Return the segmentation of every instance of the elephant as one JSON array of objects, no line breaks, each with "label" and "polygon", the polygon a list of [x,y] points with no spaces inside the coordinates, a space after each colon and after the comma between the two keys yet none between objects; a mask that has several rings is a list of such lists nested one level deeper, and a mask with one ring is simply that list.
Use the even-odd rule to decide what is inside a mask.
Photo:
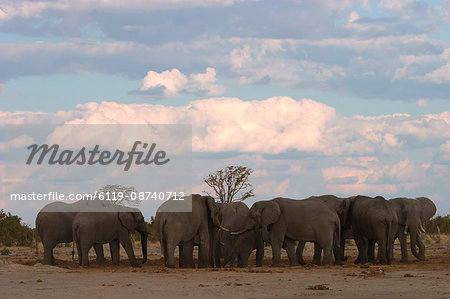
[{"label": "elephant", "polygon": [[125,250],[128,256],[131,266],[136,267],[142,266],[136,259],[129,233],[133,234],[137,231],[140,232],[143,258],[142,263],[145,263],[147,259],[147,226],[142,214],[138,209],[121,206],[110,205],[110,207],[100,212],[78,212],[74,219],[72,230],[74,241],[76,242],[80,266],[89,266],[89,261],[88,254],[91,247],[97,244],[112,243],[112,253],[113,263],[118,264],[119,256],[119,241]]},{"label": "elephant", "polygon": [[[37,231],[44,248],[44,253],[43,264],[55,265],[53,250],[55,246],[60,243],[67,243],[73,241],[72,227],[74,219],[78,212],[88,207],[88,203],[85,201],[78,201],[71,204],[67,204],[63,202],[54,202],[47,205],[41,209],[36,218],[35,222]],[[105,260],[104,257],[103,246],[96,244],[94,247],[99,264],[103,265]],[[113,251],[113,244],[110,244],[111,252]]]},{"label": "elephant", "polygon": [[[409,231],[410,234],[410,243],[411,251],[416,258],[420,260],[425,260],[425,247],[420,233],[424,232],[423,225],[426,221],[433,217],[436,212],[436,207],[430,199],[425,197],[421,197],[417,198],[394,198],[389,200],[397,215],[398,221],[398,229],[396,235],[399,239],[401,248],[401,262],[408,262],[408,257],[406,236]],[[416,245],[418,246],[420,252],[417,252]]]},{"label": "elephant", "polygon": [[[216,267],[221,267],[221,262],[220,258],[228,256],[231,252],[233,242],[235,238],[230,231],[240,231],[244,226],[246,218],[251,210],[242,202],[233,202],[231,203],[223,203],[219,204],[219,215],[222,227],[226,228],[226,230],[222,229],[218,230],[218,241],[216,245],[215,262]],[[251,253],[256,248],[256,266],[258,267],[262,266],[264,255],[264,242],[260,233],[256,233],[255,231],[248,231],[244,233],[243,240],[235,251],[230,261],[230,267],[234,267],[236,257],[237,259],[237,267],[248,267],[248,260]]]},{"label": "elephant", "polygon": [[[306,242],[316,242],[322,248],[324,253],[322,264],[330,264],[332,260],[331,254],[333,247],[339,240],[340,228],[340,220],[336,213],[321,201],[313,200],[297,200],[278,197],[271,200],[260,201],[253,204],[249,214],[245,221],[244,228],[240,231],[235,231],[231,234],[240,235],[233,246],[232,253],[239,247],[239,243],[243,241],[243,233],[250,230],[261,232],[263,240],[270,243],[272,247],[272,266],[280,266],[280,261],[281,247],[286,250],[289,258],[290,264],[294,266],[299,264],[297,257],[294,251],[295,240]],[[227,263],[232,256],[228,255],[223,264]]]},{"label": "elephant", "polygon": [[[312,196],[304,200],[319,200],[325,203],[331,210],[336,212],[340,220],[341,225],[339,245],[334,247],[333,250],[335,258],[335,264],[342,264],[345,259],[344,253],[345,243],[346,236],[352,236],[352,233],[346,231],[351,230],[349,224],[345,222],[344,216],[348,211],[348,206],[344,198],[337,197],[333,195],[324,195],[320,196]],[[305,244],[305,242],[299,241],[297,248],[296,253],[299,263],[303,265],[305,262],[302,255]],[[320,265],[321,249],[316,242],[314,244],[314,253],[313,264]]]},{"label": "elephant", "polygon": [[368,261],[375,262],[375,258],[371,249],[376,242],[378,245],[378,263],[383,264],[390,264],[392,259],[392,251],[395,234],[397,230],[397,217],[395,212],[387,200],[380,196],[374,198],[358,195],[358,196],[345,199],[345,203],[349,205],[348,212],[343,214],[346,222],[350,222],[352,227],[354,237],[358,250],[358,256],[354,263],[366,264]]},{"label": "elephant", "polygon": [[213,227],[220,227],[219,212],[218,208],[214,200],[211,196],[204,196],[197,194],[193,194],[184,199],[192,201],[192,212],[170,212],[170,207],[177,204],[177,201],[169,200],[163,203],[158,209],[155,219],[155,226],[159,239],[161,247],[161,251],[164,256],[165,267],[175,267],[175,257],[174,255],[175,247],[181,245],[180,258],[182,261],[181,267],[194,267],[193,252],[194,241],[197,235],[199,248],[198,268],[208,267],[210,260],[211,253],[210,248],[210,237]]}]

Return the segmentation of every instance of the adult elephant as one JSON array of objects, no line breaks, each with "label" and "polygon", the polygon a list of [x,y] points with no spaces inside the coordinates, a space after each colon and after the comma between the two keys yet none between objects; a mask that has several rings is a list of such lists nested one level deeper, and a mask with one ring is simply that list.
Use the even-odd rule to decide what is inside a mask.
[{"label": "adult elephant", "polygon": [[[306,201],[279,197],[274,199],[265,201],[261,201],[254,203],[250,210],[250,213],[245,222],[244,229],[233,234],[240,235],[233,246],[232,253],[239,247],[239,243],[243,241],[243,233],[250,230],[261,232],[264,241],[270,243],[272,247],[272,266],[280,266],[280,260],[281,248],[286,249],[291,265],[298,265],[298,261],[294,251],[294,244],[295,240],[306,242],[316,242],[324,251],[322,264],[330,264],[332,261],[331,253],[334,245],[339,240],[340,228],[340,222],[335,212],[334,212],[322,202],[315,200]],[[223,262],[226,264],[230,256]]]},{"label": "adult elephant", "polygon": [[137,231],[140,233],[143,258],[142,263],[145,263],[147,259],[147,226],[142,214],[138,209],[120,206],[111,205],[102,211],[96,212],[80,212],[75,216],[72,229],[74,240],[76,242],[80,266],[89,266],[89,261],[88,254],[91,247],[97,244],[101,244],[113,242],[116,246],[112,246],[113,250],[112,254],[113,260],[118,262],[119,258],[119,250],[118,241],[123,246],[128,256],[130,263],[133,267],[138,267],[142,265],[136,259],[129,233],[133,234]]},{"label": "adult elephant", "polygon": [[[372,253],[369,249],[370,244],[378,243],[378,262],[381,264],[391,264],[391,255],[395,233],[397,230],[397,217],[395,212],[387,200],[380,196],[373,198],[359,195],[345,200],[349,206],[348,212],[345,219],[351,223],[354,237],[359,253],[355,263],[366,264],[369,260],[369,253]],[[370,260],[374,260],[374,256],[370,256]]]},{"label": "adult elephant", "polygon": [[223,229],[218,230],[218,241],[216,245],[216,267],[221,267],[221,257],[225,258],[231,253],[230,267],[234,267],[236,258],[238,267],[248,267],[248,260],[252,251],[256,249],[256,266],[258,267],[262,266],[264,255],[264,242],[260,233],[253,231],[247,231],[242,235],[243,239],[240,243],[240,245],[232,255],[231,252],[235,236],[231,235],[231,231],[238,231],[244,228],[246,218],[248,217],[250,210],[243,202],[235,202],[231,203],[223,203],[219,204],[219,215]]},{"label": "adult elephant", "polygon": [[[348,212],[349,205],[345,198],[341,198],[333,195],[324,195],[320,196],[312,196],[304,200],[319,200],[325,203],[330,209],[336,213],[340,220],[341,228],[340,238],[339,242],[339,246],[335,245],[333,249],[335,260],[335,264],[343,264],[345,257],[344,253],[345,245],[345,240],[347,236],[350,238],[352,237],[351,229],[351,225],[346,222],[345,216]],[[302,255],[305,244],[305,242],[300,241],[297,247],[296,254],[300,264],[305,264],[305,262]],[[321,253],[321,249],[316,242],[314,245],[314,251],[313,264],[320,265]]]},{"label": "adult elephant", "polygon": [[198,267],[207,267],[210,261],[210,241],[211,229],[215,227],[220,227],[219,213],[218,208],[213,198],[209,196],[203,196],[194,194],[185,198],[185,201],[192,201],[192,208],[191,212],[172,212],[179,202],[171,200],[164,202],[158,209],[155,219],[156,230],[160,241],[161,250],[164,257],[165,267],[175,267],[175,258],[174,253],[177,246],[181,245],[182,251],[180,258],[183,262],[180,266],[187,267],[194,267],[193,252],[193,246],[197,235],[199,248]]},{"label": "adult elephant", "polygon": [[[423,225],[428,220],[433,217],[436,212],[436,207],[430,199],[425,197],[420,197],[418,198],[395,198],[389,200],[396,213],[398,220],[398,227],[396,235],[399,239],[401,248],[401,262],[407,262],[408,260],[407,243],[406,238],[408,231],[410,235],[410,245],[412,254],[419,260],[425,260],[425,246],[421,236],[421,232],[424,232]],[[419,249],[419,253],[417,251],[416,245]]]},{"label": "adult elephant", "polygon": [[[72,242],[73,238],[72,229],[73,221],[78,212],[89,208],[89,203],[85,201],[78,201],[71,204],[67,204],[63,202],[54,202],[47,205],[41,209],[36,218],[35,223],[37,231],[44,248],[44,253],[43,264],[55,265],[55,260],[53,250],[57,244]],[[100,265],[104,264],[104,260],[103,245],[95,245],[94,248]],[[113,252],[112,244],[110,244],[111,248]]]}]

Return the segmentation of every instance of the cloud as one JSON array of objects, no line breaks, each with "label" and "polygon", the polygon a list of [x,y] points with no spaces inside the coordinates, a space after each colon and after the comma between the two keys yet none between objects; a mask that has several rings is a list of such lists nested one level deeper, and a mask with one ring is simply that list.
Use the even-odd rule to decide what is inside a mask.
[{"label": "cloud", "polygon": [[231,152],[273,154],[279,154],[294,151],[328,156],[351,155],[372,155],[376,154],[399,155],[412,148],[425,148],[429,146],[438,146],[450,138],[450,112],[413,116],[406,114],[398,114],[367,117],[358,116],[344,117],[337,115],[333,107],[310,99],[295,100],[289,97],[274,97],[259,101],[246,101],[236,98],[209,98],[193,101],[187,106],[167,106],[148,104],[121,104],[110,102],[78,104],[76,110],[51,113],[15,112],[0,112],[3,123],[46,123],[44,122],[79,124],[165,124],[169,123],[180,124],[192,124],[192,143],[194,152]]},{"label": "cloud", "polygon": [[432,82],[438,84],[446,84],[450,83],[450,62],[449,62],[443,66],[428,73],[423,76],[423,80]]},{"label": "cloud", "polygon": [[160,74],[153,71],[149,71],[146,76],[142,81],[142,85],[140,90],[144,91],[155,88],[162,87],[164,88],[163,93],[164,97],[174,97],[178,96],[180,91],[184,86],[187,82],[187,77],[177,69],[173,69],[170,71],[164,71]]},{"label": "cloud", "polygon": [[0,149],[4,148],[4,149],[8,150],[16,148],[26,147],[34,143],[34,139],[31,137],[27,135],[22,135],[20,136],[15,138],[4,143],[0,143]]},{"label": "cloud", "polygon": [[265,181],[259,184],[255,187],[255,194],[257,194],[262,197],[287,196],[287,191],[290,185],[290,181],[291,180],[287,179],[286,180],[280,181],[273,180]]},{"label": "cloud", "polygon": [[181,93],[188,94],[195,94],[201,96],[207,95],[208,96],[214,96],[223,94],[225,91],[225,87],[220,85],[216,85],[216,72],[214,68],[208,67],[205,73],[191,74],[189,75],[189,79],[177,69],[168,70],[158,73],[150,70],[142,81],[142,85],[139,91],[144,91],[146,94],[161,95],[165,97],[178,97]]},{"label": "cloud", "polygon": [[4,1],[0,7],[0,20],[5,20],[17,17],[24,18],[31,18],[38,17],[41,13],[43,11],[48,7],[50,3],[42,1],[38,1],[34,2],[30,1]]},{"label": "cloud", "polygon": [[231,5],[236,1],[230,0],[223,1],[211,0],[198,0],[185,2],[176,0],[154,0],[150,1],[138,0],[128,0],[126,4],[120,1],[110,0],[106,0],[93,2],[88,0],[78,0],[75,7],[70,1],[64,0],[50,1],[46,0],[36,1],[27,1],[17,0],[11,1],[5,0],[0,8],[0,20],[5,20],[15,18],[32,18],[39,17],[43,11],[47,10],[60,11],[64,12],[69,11],[85,12],[94,10],[105,11],[115,13],[134,12],[136,13],[144,11],[148,12],[160,10],[181,8],[186,7],[198,7],[227,6]]},{"label": "cloud", "polygon": [[371,157],[361,157],[356,159],[352,158],[348,158],[339,166],[329,167],[322,169],[322,174],[325,181],[327,190],[334,193],[350,195],[361,194],[394,194],[411,190],[427,184],[420,166],[413,163],[408,159],[401,160],[393,164],[382,162],[379,159]]},{"label": "cloud", "polygon": [[[333,4],[329,1],[318,1],[314,6],[302,1],[286,1],[280,6],[267,1],[150,1],[136,0],[126,4],[119,1],[78,1],[76,8],[67,1],[4,1],[3,7],[15,7],[23,12],[12,12],[0,25],[1,32],[21,37],[20,42],[13,39],[0,45],[0,82],[27,76],[44,76],[57,73],[97,73],[118,75],[137,80],[150,70],[160,75],[165,71],[171,72],[173,68],[179,69],[190,83],[177,92],[177,85],[170,85],[173,89],[162,86],[134,93],[155,96],[167,94],[192,94],[204,96],[217,96],[224,94],[224,87],[214,82],[214,72],[227,82],[237,82],[241,84],[268,84],[303,90],[349,94],[362,98],[418,100],[425,97],[431,101],[436,98],[444,98],[448,93],[448,79],[445,74],[449,60],[446,56],[447,42],[430,34],[445,29],[435,20],[441,20],[446,7],[435,3],[406,3],[386,2],[378,5],[368,5],[368,1],[347,1]],[[194,11],[192,7],[203,8]],[[158,28],[165,28],[164,33]]]}]

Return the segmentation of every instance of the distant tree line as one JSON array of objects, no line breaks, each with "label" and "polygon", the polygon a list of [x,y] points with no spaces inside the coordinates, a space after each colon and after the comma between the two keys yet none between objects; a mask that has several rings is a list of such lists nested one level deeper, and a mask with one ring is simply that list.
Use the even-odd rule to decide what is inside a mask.
[{"label": "distant tree line", "polygon": [[34,230],[27,225],[22,223],[21,218],[10,213],[6,213],[3,209],[0,212],[0,244],[4,246],[31,246],[35,236]]},{"label": "distant tree line", "polygon": [[438,232],[438,228],[439,226],[440,233],[443,234],[449,234],[450,232],[450,215],[445,215],[447,216],[437,216],[431,219],[425,223],[425,231],[429,234],[437,234]]}]

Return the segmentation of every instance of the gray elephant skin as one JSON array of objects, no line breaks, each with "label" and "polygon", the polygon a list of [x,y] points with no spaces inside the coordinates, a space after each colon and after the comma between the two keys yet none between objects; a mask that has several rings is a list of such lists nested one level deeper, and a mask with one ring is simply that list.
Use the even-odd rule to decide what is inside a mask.
[{"label": "gray elephant skin", "polygon": [[[55,259],[53,254],[53,250],[57,244],[72,242],[73,238],[72,229],[73,221],[78,212],[79,211],[86,207],[87,203],[84,201],[79,201],[71,204],[67,204],[63,202],[56,202],[46,205],[38,214],[35,222],[37,231],[44,248],[44,253],[43,264],[55,265]],[[94,248],[97,255],[97,258],[100,265],[104,264],[104,259],[103,246],[97,245]]]},{"label": "gray elephant skin", "polygon": [[[231,254],[232,247],[236,237],[231,234],[231,231],[239,231],[243,229],[245,225],[245,221],[249,214],[250,210],[247,205],[241,202],[234,202],[230,203],[219,203],[219,215],[222,227],[226,229],[218,229],[218,241],[216,245],[215,260],[216,267],[221,267],[221,258],[224,258]],[[231,256],[230,267],[234,267],[236,258],[238,267],[248,267],[248,260],[252,251],[256,249],[256,266],[258,267],[262,266],[264,255],[264,242],[260,233],[251,230],[244,232],[239,246]]]},{"label": "gray elephant skin", "polygon": [[[240,236],[233,246],[232,252],[239,247],[239,242],[243,239],[242,234],[248,230],[261,231],[263,240],[270,243],[272,247],[272,266],[280,266],[280,260],[281,248],[284,248],[287,252],[291,266],[298,265],[298,260],[294,250],[296,240],[304,242],[316,242],[323,250],[323,257],[322,264],[331,264],[332,260],[332,252],[333,246],[339,241],[340,227],[340,221],[336,213],[321,201],[314,200],[306,201],[279,197],[271,200],[261,201],[254,203],[246,220],[244,230],[232,233]],[[225,265],[229,260],[230,256],[224,261]]]},{"label": "gray elephant skin", "polygon": [[[412,254],[418,259],[422,261],[426,259],[425,254],[425,246],[421,236],[421,232],[425,232],[423,228],[423,224],[434,216],[436,212],[436,207],[430,199],[425,197],[421,197],[417,198],[398,198],[390,199],[389,201],[396,213],[398,220],[398,229],[396,235],[399,239],[401,248],[401,262],[408,262],[407,242],[406,239],[408,231],[410,235],[410,245]],[[419,249],[418,253],[416,245]]]},{"label": "gray elephant skin", "polygon": [[[304,200],[319,200],[325,203],[330,209],[336,213],[340,220],[341,226],[341,230],[340,237],[339,246],[334,246],[333,251],[335,259],[335,264],[343,264],[345,257],[344,258],[345,241],[346,237],[351,238],[353,237],[351,231],[350,224],[345,222],[345,217],[348,213],[348,209],[349,205],[345,201],[346,198],[342,198],[332,195],[323,195],[319,196],[312,196]],[[303,265],[305,262],[302,255],[305,244],[305,242],[299,241],[297,248],[296,253],[299,263]],[[316,242],[314,245],[314,251],[313,264],[320,265],[321,253],[321,249]]]},{"label": "gray elephant skin", "polygon": [[[377,262],[381,264],[390,264],[392,259],[391,255],[393,246],[394,238],[397,228],[397,217],[395,212],[387,200],[380,196],[373,198],[361,195],[344,200],[349,206],[347,215],[345,215],[346,220],[351,224],[355,241],[358,249],[358,257],[354,262],[364,264],[369,261],[373,262]],[[378,262],[373,255],[373,250],[369,250],[376,242],[378,245]]]},{"label": "gray elephant skin", "polygon": [[175,267],[175,248],[181,245],[180,258],[183,262],[180,266],[187,267],[194,267],[193,246],[197,235],[199,248],[198,267],[208,267],[210,262],[211,251],[211,238],[212,230],[216,227],[220,227],[219,213],[218,208],[213,198],[209,196],[203,196],[194,194],[184,199],[187,200],[192,200],[192,212],[170,212],[170,206],[178,203],[169,199],[158,208],[155,219],[155,228],[159,238],[161,249],[166,267]]},{"label": "gray elephant skin", "polygon": [[119,258],[119,249],[118,242],[122,245],[128,256],[130,263],[133,267],[138,267],[142,265],[136,259],[134,252],[130,234],[134,234],[136,231],[140,233],[143,258],[142,263],[145,263],[147,259],[147,226],[142,214],[138,209],[121,206],[116,206],[112,205],[101,212],[78,212],[74,219],[72,230],[73,236],[76,243],[80,266],[89,266],[89,261],[88,254],[91,247],[97,244],[113,243],[112,250],[112,255],[113,263],[118,264]]}]

